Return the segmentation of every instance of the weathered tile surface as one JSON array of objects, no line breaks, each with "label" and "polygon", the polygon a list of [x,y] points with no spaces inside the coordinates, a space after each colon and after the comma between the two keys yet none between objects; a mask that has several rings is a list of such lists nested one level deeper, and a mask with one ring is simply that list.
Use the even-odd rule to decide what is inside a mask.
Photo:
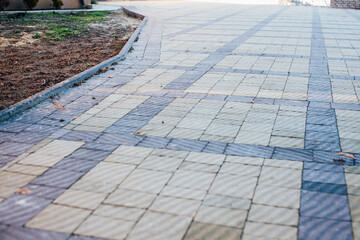
[{"label": "weathered tile surface", "polygon": [[360,239],[360,166],[360,106],[360,47],[359,42],[360,16],[357,12],[313,7],[295,7],[189,2],[135,2],[112,2],[113,5],[126,5],[149,18],[128,56],[106,72],[95,76],[78,86],[62,93],[59,98],[65,109],[57,109],[49,100],[0,126],[0,239],[7,239],[187,239]]}]

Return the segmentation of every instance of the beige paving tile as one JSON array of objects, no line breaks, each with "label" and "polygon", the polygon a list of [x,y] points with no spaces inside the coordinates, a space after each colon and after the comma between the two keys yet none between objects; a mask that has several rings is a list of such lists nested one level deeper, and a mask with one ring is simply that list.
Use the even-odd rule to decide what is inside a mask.
[{"label": "beige paving tile", "polygon": [[120,184],[130,173],[135,167],[135,166],[127,164],[116,163],[108,162],[101,162],[97,165],[86,174],[81,180],[99,182],[113,184]]},{"label": "beige paving tile", "polygon": [[118,184],[109,183],[109,182],[98,181],[95,179],[92,181],[85,179],[80,179],[80,180],[75,183],[75,184],[71,186],[71,189],[84,191],[91,192],[106,193],[110,193],[114,191],[117,188]]},{"label": "beige paving tile", "polygon": [[129,207],[125,207],[108,205],[102,204],[95,210],[93,214],[99,216],[111,218],[120,219],[129,221],[136,222],[144,212],[146,210],[137,208]]},{"label": "beige paving tile", "polygon": [[300,170],[303,169],[303,162],[297,161],[282,160],[272,159],[265,159],[264,164],[264,166],[268,166],[277,167],[285,168],[300,169]]},{"label": "beige paving tile", "polygon": [[208,223],[213,224],[226,226],[230,227],[243,228],[247,214],[246,210],[223,208],[207,206],[201,206],[201,207],[196,216],[194,220],[198,222]]},{"label": "beige paving tile", "polygon": [[23,186],[27,184],[36,178],[36,176],[19,173],[9,172],[5,171],[0,173],[0,181],[2,186],[13,187],[19,187]]},{"label": "beige paving tile", "polygon": [[276,224],[293,226],[297,226],[298,222],[298,210],[285,208],[282,208],[270,206],[259,205],[253,204],[251,207],[248,218],[248,221],[260,222],[265,223]]},{"label": "beige paving tile", "polygon": [[264,159],[262,158],[245,157],[235,156],[227,155],[225,161],[226,162],[236,163],[240,164],[257,165],[262,165],[264,163]]},{"label": "beige paving tile", "polygon": [[61,156],[63,157],[69,155],[76,150],[81,147],[84,143],[84,142],[75,141],[55,140],[41,148],[35,153],[39,154],[55,156]]},{"label": "beige paving tile", "polygon": [[184,163],[183,161],[179,168],[181,170],[195,171],[212,173],[216,173],[219,171],[220,167],[219,165],[211,164],[206,164],[190,162],[185,161]]},{"label": "beige paving tile", "polygon": [[248,235],[249,236],[245,238],[247,239],[257,239],[257,237],[263,238],[266,239],[297,239],[297,228],[295,227],[286,226],[261,223],[251,222],[247,222],[245,225],[244,231],[244,235]]},{"label": "beige paving tile", "polygon": [[294,188],[298,189],[302,187],[301,186],[302,171],[297,169],[280,168],[264,166],[261,173],[259,180],[259,185],[268,186],[275,186],[289,188]]},{"label": "beige paving tile", "polygon": [[360,196],[348,195],[350,211],[352,221],[360,222]]},{"label": "beige paving tile", "polygon": [[222,226],[205,223],[197,222],[193,222],[191,225],[189,230],[186,235],[185,240],[217,240],[221,239],[232,240],[236,240],[240,239],[240,238],[242,231],[241,229]]},{"label": "beige paving tile", "polygon": [[208,190],[216,174],[201,172],[187,171],[183,170],[177,170],[174,175],[169,182],[168,185],[173,186],[175,186],[185,188],[189,188],[199,190]]},{"label": "beige paving tile", "polygon": [[52,204],[46,208],[26,224],[27,227],[39,229],[64,233],[71,233],[90,215],[91,211],[63,206]]},{"label": "beige paving tile", "polygon": [[169,214],[161,213],[156,213],[151,211],[147,211],[132,231],[127,239],[131,240],[144,239],[157,239],[178,240],[182,239],[191,221],[191,217],[181,216],[177,216]]},{"label": "beige paving tile", "polygon": [[105,198],[108,194],[101,193],[89,192],[70,189],[68,189],[53,202],[55,203],[72,207],[76,207],[91,210],[93,210],[97,208]]},{"label": "beige paving tile", "polygon": [[260,170],[261,170],[260,166],[249,165],[233,163],[226,162],[221,166],[220,173],[227,174],[231,174],[249,176],[259,176],[260,174]]},{"label": "beige paving tile", "polygon": [[110,194],[108,198],[103,202],[110,205],[123,206],[129,207],[144,208],[148,208],[155,198],[156,194],[147,193],[143,192],[133,191],[121,189],[117,189],[117,190]]},{"label": "beige paving tile", "polygon": [[204,205],[208,206],[221,207],[226,208],[241,209],[248,210],[250,207],[251,202],[249,199],[237,198],[230,197],[219,195],[212,194],[208,194],[205,198],[203,202]]},{"label": "beige paving tile", "polygon": [[114,154],[126,156],[141,158],[144,158],[148,156],[153,150],[153,148],[145,148],[141,147],[127,146],[123,145],[114,150],[112,154]]},{"label": "beige paving tile", "polygon": [[359,240],[360,238],[360,223],[358,222],[352,222],[352,226],[354,237],[355,240]]},{"label": "beige paving tile", "polygon": [[358,186],[360,186],[360,174],[346,173],[345,176],[346,181],[347,185]]},{"label": "beige paving tile", "polygon": [[291,189],[278,187],[262,186],[258,186],[256,189],[255,195],[253,201],[253,203],[264,205],[268,205],[280,207],[283,207],[299,209],[300,207],[300,197],[301,193],[300,190],[296,189]]},{"label": "beige paving tile", "polygon": [[348,194],[360,196],[360,186],[347,185],[347,190]]},{"label": "beige paving tile", "polygon": [[207,192],[204,190],[196,190],[188,188],[184,188],[172,186],[165,186],[165,187],[161,192],[160,194],[166,196],[181,198],[188,199],[198,200],[202,200],[204,199]]},{"label": "beige paving tile", "polygon": [[133,190],[146,192],[153,193],[159,193],[171,177],[172,175],[171,173],[165,172],[155,171],[143,169],[135,169],[125,180],[120,186],[121,188]]},{"label": "beige paving tile", "polygon": [[109,239],[125,239],[126,236],[130,231],[134,224],[135,223],[123,220],[92,215],[83,222],[80,226],[75,232],[75,234],[85,235],[86,236],[102,238]]},{"label": "beige paving tile", "polygon": [[178,215],[193,217],[196,213],[201,204],[201,201],[192,200],[188,199],[178,198],[166,196],[159,196],[159,198],[158,196],[152,205],[151,204],[150,210],[157,212],[161,212],[173,214]]},{"label": "beige paving tile", "polygon": [[104,158],[104,162],[113,162],[117,163],[132,164],[137,165],[141,163],[141,162],[145,159],[141,157],[125,156],[126,155],[110,154],[105,160]]},{"label": "beige paving tile", "polygon": [[48,168],[46,167],[40,166],[36,166],[19,164],[15,164],[6,169],[8,170],[7,171],[11,172],[27,174],[27,175],[31,175],[38,176],[44,173]]},{"label": "beige paving tile", "polygon": [[151,153],[151,155],[164,156],[173,157],[182,159],[186,158],[186,156],[190,153],[187,151],[179,151],[175,150],[161,149],[154,149]]},{"label": "beige paving tile", "polygon": [[19,163],[29,165],[42,166],[47,167],[51,167],[53,166],[61,160],[63,159],[63,156],[55,156],[42,154],[34,153],[35,154],[31,154],[19,161]]},{"label": "beige paving tile", "polygon": [[0,197],[3,198],[7,198],[11,196],[15,191],[19,189],[19,187],[17,186],[10,186],[0,185]]},{"label": "beige paving tile", "polygon": [[185,160],[189,162],[199,163],[210,164],[221,165],[223,162],[225,158],[225,155],[221,154],[200,153],[194,152],[190,152],[188,156],[187,156]]},{"label": "beige paving tile", "polygon": [[164,171],[169,172],[173,172],[179,167],[183,160],[178,158],[173,158],[165,156],[164,157],[152,155],[148,157],[137,167],[140,168],[151,170]]},{"label": "beige paving tile", "polygon": [[270,144],[269,145],[271,146],[289,148],[296,148],[303,149],[304,147],[305,140],[301,138],[284,137],[276,136],[271,136]]},{"label": "beige paving tile", "polygon": [[209,192],[214,194],[232,197],[244,198],[251,199],[254,193],[257,181],[257,177],[245,176],[238,175],[218,174],[216,178],[209,191]]}]

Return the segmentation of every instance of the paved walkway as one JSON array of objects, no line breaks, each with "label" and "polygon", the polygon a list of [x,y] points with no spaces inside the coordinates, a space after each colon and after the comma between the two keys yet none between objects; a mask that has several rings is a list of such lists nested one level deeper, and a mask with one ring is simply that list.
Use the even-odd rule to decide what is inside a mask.
[{"label": "paved walkway", "polygon": [[[127,59],[107,72],[92,78],[80,86],[67,91],[55,101],[66,108],[58,110],[52,102],[45,102],[0,127],[0,239],[245,239],[360,239],[360,174],[359,161],[352,158],[360,159],[360,13],[355,11],[305,7],[253,6],[207,3],[157,2],[116,3],[128,5],[149,16],[147,24]],[[341,151],[352,155],[338,155]]]}]

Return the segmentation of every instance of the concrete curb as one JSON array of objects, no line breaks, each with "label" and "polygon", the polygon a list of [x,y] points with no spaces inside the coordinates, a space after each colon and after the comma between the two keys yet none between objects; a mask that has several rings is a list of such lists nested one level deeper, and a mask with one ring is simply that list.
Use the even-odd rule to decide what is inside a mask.
[{"label": "concrete curb", "polygon": [[12,117],[23,112],[24,111],[53,96],[69,88],[75,84],[88,78],[97,73],[101,69],[111,66],[112,63],[123,60],[129,51],[139,35],[142,29],[145,25],[148,19],[147,17],[132,11],[123,7],[124,13],[131,17],[134,17],[142,19],[141,23],[122,49],[119,54],[97,65],[78,74],[59,83],[36,94],[13,105],[5,109],[0,111],[0,123],[10,119]]}]

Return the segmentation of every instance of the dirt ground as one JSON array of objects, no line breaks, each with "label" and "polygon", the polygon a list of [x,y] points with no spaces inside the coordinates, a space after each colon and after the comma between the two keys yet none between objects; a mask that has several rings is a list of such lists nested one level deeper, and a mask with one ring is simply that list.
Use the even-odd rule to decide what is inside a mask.
[{"label": "dirt ground", "polygon": [[94,13],[52,14],[31,14],[12,16],[0,16],[0,110],[8,107],[13,104],[79,73],[105,60],[118,54],[141,20],[127,17],[121,10],[116,12]]}]

